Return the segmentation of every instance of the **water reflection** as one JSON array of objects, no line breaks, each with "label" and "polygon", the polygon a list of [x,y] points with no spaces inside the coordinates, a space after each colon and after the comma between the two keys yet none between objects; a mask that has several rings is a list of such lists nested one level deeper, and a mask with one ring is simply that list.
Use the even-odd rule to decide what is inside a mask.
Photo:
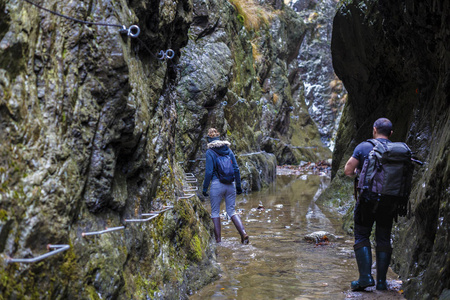
[{"label": "water reflection", "polygon": [[[231,222],[223,221],[222,242],[217,248],[218,261],[222,269],[221,278],[192,296],[191,299],[346,299],[350,281],[356,279],[356,268],[352,248],[352,237],[345,236],[337,219],[327,215],[314,203],[318,195],[328,182],[328,178],[311,175],[306,178],[287,176],[278,176],[276,185],[267,191],[238,196],[237,207],[243,210],[242,218],[250,237],[250,245],[241,246],[239,236]],[[313,243],[309,243],[303,238],[307,234],[318,230],[325,231],[342,237],[326,246],[317,246]],[[262,203],[265,209],[256,209]]]}]

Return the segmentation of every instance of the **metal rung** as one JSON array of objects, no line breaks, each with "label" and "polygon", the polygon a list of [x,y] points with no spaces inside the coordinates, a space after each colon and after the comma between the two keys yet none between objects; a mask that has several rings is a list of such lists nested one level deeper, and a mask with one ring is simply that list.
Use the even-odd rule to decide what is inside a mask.
[{"label": "metal rung", "polygon": [[183,189],[184,192],[197,191],[198,189],[198,188],[196,185],[195,187],[191,187],[186,189]]},{"label": "metal rung", "polygon": [[[258,151],[260,152],[247,153],[235,155],[236,156],[238,157],[247,156],[262,154],[266,153],[266,151]],[[278,140],[280,139],[276,139],[274,140]]]},{"label": "metal rung", "polygon": [[196,195],[194,194],[187,194],[187,195],[179,197],[177,198],[180,199],[188,199],[193,197],[194,196]]},{"label": "metal rung", "polygon": [[70,245],[52,245],[51,244],[47,245],[47,250],[53,249],[57,249],[55,250],[40,256],[33,258],[27,258],[17,259],[11,258],[6,260],[8,264],[9,263],[33,263],[54,255],[61,252],[68,250],[70,247]]},{"label": "metal rung", "polygon": [[125,222],[146,222],[151,220],[155,218],[161,213],[174,208],[172,207],[174,206],[163,206],[163,210],[159,211],[153,211],[149,213],[144,213],[140,215],[143,216],[149,216],[149,218],[143,219],[126,219]]},{"label": "metal rung", "polygon": [[157,217],[160,214],[150,214],[152,215],[148,218],[144,219],[127,219],[123,221],[127,222],[146,222],[151,220]]},{"label": "metal rung", "polygon": [[190,182],[198,182],[198,181],[195,177],[194,179],[190,179],[184,180],[189,183]]},{"label": "metal rung", "polygon": [[159,212],[152,212],[150,213],[144,213],[140,215],[142,216],[155,216],[159,215]]},{"label": "metal rung", "polygon": [[192,173],[187,173],[186,172],[185,177],[194,177],[196,176]]},{"label": "metal rung", "polygon": [[120,226],[118,227],[114,227],[110,228],[106,227],[105,230],[93,232],[84,232],[82,233],[82,237],[93,235],[99,235],[110,232],[124,229],[126,227],[124,226]]}]

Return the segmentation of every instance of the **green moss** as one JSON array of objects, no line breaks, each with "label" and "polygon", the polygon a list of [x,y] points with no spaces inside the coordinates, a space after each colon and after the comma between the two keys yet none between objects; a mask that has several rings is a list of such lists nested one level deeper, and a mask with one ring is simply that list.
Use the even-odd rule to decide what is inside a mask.
[{"label": "green moss", "polygon": [[[202,260],[204,256],[202,249],[206,247],[206,244],[209,238],[203,238],[200,234],[200,229],[203,225],[200,223],[196,217],[196,212],[192,206],[192,203],[185,201],[178,201],[176,208],[176,212],[178,216],[178,224],[180,224],[176,232],[176,244],[179,251],[185,253],[186,257],[191,261],[198,262]],[[204,247],[202,247],[202,239],[205,243]]]},{"label": "green moss", "polygon": [[194,212],[190,206],[188,201],[184,199],[182,200],[177,201],[175,208],[176,213],[178,214],[179,218],[183,224],[192,224],[194,221]]},{"label": "green moss", "polygon": [[198,262],[202,260],[203,253],[202,255],[202,253],[201,242],[197,234],[191,239],[190,246],[190,259]]},{"label": "green moss", "polygon": [[237,15],[237,19],[241,25],[244,25],[245,21],[245,17],[243,15],[239,14]]},{"label": "green moss", "polygon": [[161,246],[164,242],[165,237],[163,233],[164,231],[164,217],[160,215],[161,216],[158,216],[154,222],[155,229],[150,232],[153,242],[153,253],[159,253],[160,249],[160,244]]},{"label": "green moss", "polygon": [[43,293],[43,291],[49,291],[49,298],[51,298],[52,285],[47,282],[55,282],[57,278],[51,276],[51,272],[48,266],[44,261],[31,265],[29,269],[23,271],[20,275],[20,280],[15,277],[19,268],[19,264],[10,264],[5,268],[0,268],[0,295],[4,296],[5,298],[0,297],[0,299],[8,299],[12,298],[23,299],[39,299]]},{"label": "green moss", "polygon": [[102,299],[98,296],[97,292],[93,286],[87,286],[86,289],[88,296],[90,300],[99,300]]},{"label": "green moss", "polygon": [[0,209],[0,221],[3,221],[4,222],[8,220],[8,215],[6,210],[2,209]]},{"label": "green moss", "polygon": [[[158,284],[157,281],[147,279],[142,277],[143,276],[138,275],[135,281],[137,289],[136,294],[136,295],[138,299],[145,298],[145,296],[149,295],[152,297],[155,293],[159,292]],[[143,291],[145,291],[145,295],[144,296]]]},{"label": "green moss", "polygon": [[173,180],[171,176],[166,174],[165,174],[161,176],[158,189],[155,198],[160,200],[165,199],[169,199],[173,198],[173,195],[171,187],[173,186]]},{"label": "green moss", "polygon": [[64,263],[63,263],[60,268],[63,275],[64,273],[64,280],[67,280],[68,282],[69,283],[75,280],[77,276],[77,271],[75,271],[79,268],[77,264],[77,258],[73,249],[74,249],[72,245],[70,244],[71,247],[67,250],[64,256]]}]

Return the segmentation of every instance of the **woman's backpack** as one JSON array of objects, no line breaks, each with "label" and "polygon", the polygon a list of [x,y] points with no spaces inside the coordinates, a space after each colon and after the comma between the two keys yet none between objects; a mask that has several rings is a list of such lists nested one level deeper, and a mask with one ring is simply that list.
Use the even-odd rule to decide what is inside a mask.
[{"label": "woman's backpack", "polygon": [[230,184],[235,181],[234,180],[234,170],[232,160],[230,156],[228,155],[221,155],[217,154],[214,150],[210,149],[215,155],[216,159],[216,163],[215,164],[218,177],[219,181],[222,183],[226,184]]},{"label": "woman's backpack", "polygon": [[412,153],[410,149],[405,143],[399,142],[388,142],[384,143],[374,139],[367,140],[374,145],[368,157],[364,162],[360,175],[359,182],[357,187],[360,193],[369,199],[374,199],[380,202],[381,196],[387,196],[391,199],[395,200],[397,207],[397,214],[401,216],[406,215],[406,210],[407,204],[411,190],[411,184],[414,167],[412,163]]}]

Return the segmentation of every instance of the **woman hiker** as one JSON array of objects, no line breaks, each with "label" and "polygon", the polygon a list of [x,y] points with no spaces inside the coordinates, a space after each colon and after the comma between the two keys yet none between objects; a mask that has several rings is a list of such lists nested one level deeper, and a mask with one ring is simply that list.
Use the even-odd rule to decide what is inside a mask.
[{"label": "woman hiker", "polygon": [[208,129],[206,159],[205,177],[203,185],[203,195],[208,196],[207,190],[211,181],[210,195],[211,209],[211,215],[214,226],[214,230],[215,238],[217,243],[221,242],[221,233],[220,206],[221,200],[225,197],[226,210],[238,231],[241,237],[242,244],[249,244],[249,238],[245,230],[242,222],[239,216],[235,212],[235,204],[236,194],[242,194],[239,168],[237,164],[236,159],[231,149],[229,148],[230,142],[221,140],[219,132],[214,128]]}]

